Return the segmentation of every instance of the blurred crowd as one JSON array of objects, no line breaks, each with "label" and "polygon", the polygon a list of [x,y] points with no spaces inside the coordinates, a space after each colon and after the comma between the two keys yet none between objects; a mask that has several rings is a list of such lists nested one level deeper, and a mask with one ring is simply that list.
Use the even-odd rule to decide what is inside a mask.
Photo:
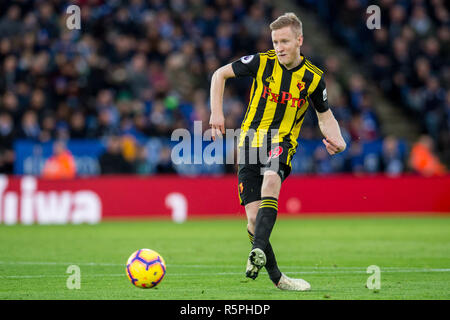
[{"label": "blurred crowd", "polygon": [[[421,124],[423,134],[431,136],[436,151],[440,153],[445,163],[450,164],[450,10],[449,2],[444,0],[380,0],[376,1],[358,0],[320,0],[316,1],[298,0],[300,4],[313,8],[318,14],[334,38],[352,52],[356,61],[368,71],[372,79],[394,104],[403,109],[405,115],[409,120]],[[366,26],[367,19],[373,15],[373,11],[367,13],[366,9],[371,5],[377,5],[380,9],[380,28],[371,30]]]},{"label": "blurred crowd", "polygon": [[[186,128],[193,131],[193,121],[202,121],[204,131],[209,128],[209,88],[211,76],[216,69],[242,56],[272,49],[269,23],[283,13],[269,0],[170,0],[141,0],[121,1],[83,0],[75,1],[53,0],[0,1],[0,173],[14,172],[14,140],[26,139],[42,142],[75,139],[101,139],[105,141],[105,153],[99,159],[102,173],[174,173],[184,171],[171,165],[168,139],[175,128]],[[408,154],[395,137],[381,137],[379,120],[374,110],[373,99],[363,75],[354,74],[349,81],[343,81],[341,64],[334,56],[313,51],[306,40],[301,51],[326,72],[329,100],[350,146],[346,153],[332,163],[324,156],[325,148],[318,143],[305,157],[310,166],[300,165],[294,168],[294,173],[377,172],[403,173],[409,169]],[[388,92],[418,112],[426,114],[425,127],[436,121],[445,128],[450,122],[449,92],[442,87],[441,77],[446,77],[445,68],[440,68],[446,47],[440,41],[449,35],[442,28],[431,38],[420,21],[411,24],[406,18],[412,8],[400,3],[404,17],[395,27],[390,23],[376,34],[372,47],[364,49],[360,56],[373,57],[372,69]],[[224,96],[224,109],[227,128],[238,128],[247,107],[250,84],[249,79],[229,79]],[[305,141],[319,139],[321,135],[313,112],[309,112],[299,137]],[[81,30],[69,30],[66,26],[66,7],[75,3],[81,7]],[[441,148],[443,130],[427,130]],[[408,61],[398,62],[393,48],[399,46]],[[428,18],[430,27],[446,16],[441,13]],[[380,147],[377,152],[367,152],[366,144],[377,142]],[[69,163],[62,143],[54,154],[63,154],[63,163]],[[428,44],[423,47],[412,45],[417,36]],[[390,12],[399,6],[384,1]],[[236,168],[222,167],[222,172],[231,172]],[[412,77],[411,72],[419,72],[422,77]],[[344,5],[354,5],[355,1],[349,0]],[[354,24],[360,22],[355,14]],[[391,64],[377,63],[386,60]],[[362,2],[356,1],[360,10]],[[338,10],[345,15],[348,10]],[[332,20],[339,24],[342,19]]]}]

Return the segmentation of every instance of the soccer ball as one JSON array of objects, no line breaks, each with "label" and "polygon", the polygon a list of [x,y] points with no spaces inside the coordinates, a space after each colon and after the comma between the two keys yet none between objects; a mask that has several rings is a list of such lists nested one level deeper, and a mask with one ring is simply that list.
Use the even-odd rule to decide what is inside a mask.
[{"label": "soccer ball", "polygon": [[141,288],[152,288],[161,282],[165,275],[166,271],[165,260],[156,251],[149,249],[140,249],[132,254],[127,261],[126,268],[127,277],[134,286]]}]

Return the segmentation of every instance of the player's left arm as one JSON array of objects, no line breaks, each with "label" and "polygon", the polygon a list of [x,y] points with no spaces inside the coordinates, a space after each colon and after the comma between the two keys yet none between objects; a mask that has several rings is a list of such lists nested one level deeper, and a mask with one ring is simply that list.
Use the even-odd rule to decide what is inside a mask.
[{"label": "player's left arm", "polygon": [[319,126],[322,133],[325,138],[322,140],[329,154],[332,155],[342,152],[346,149],[346,144],[342,136],[339,125],[332,112],[329,108],[326,112],[321,113],[316,110]]},{"label": "player's left arm", "polygon": [[310,96],[317,114],[319,127],[324,137],[323,142],[329,154],[332,155],[342,152],[346,149],[346,144],[342,136],[339,125],[332,112],[328,105],[326,89],[325,82],[322,76],[319,82],[318,86]]}]

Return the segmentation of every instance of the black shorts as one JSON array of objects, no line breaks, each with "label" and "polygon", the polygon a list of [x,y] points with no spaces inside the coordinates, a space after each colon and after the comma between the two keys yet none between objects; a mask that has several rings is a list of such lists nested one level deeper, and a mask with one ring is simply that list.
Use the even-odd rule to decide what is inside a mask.
[{"label": "black shorts", "polygon": [[250,163],[239,164],[238,169],[238,193],[241,206],[256,201],[261,200],[261,189],[263,181],[264,172],[269,170],[276,171],[280,177],[282,182],[287,178],[291,171],[290,161],[293,155],[292,149],[289,144],[285,144],[281,143],[280,145],[273,148],[268,151],[268,159],[264,161],[258,161],[254,164]]}]

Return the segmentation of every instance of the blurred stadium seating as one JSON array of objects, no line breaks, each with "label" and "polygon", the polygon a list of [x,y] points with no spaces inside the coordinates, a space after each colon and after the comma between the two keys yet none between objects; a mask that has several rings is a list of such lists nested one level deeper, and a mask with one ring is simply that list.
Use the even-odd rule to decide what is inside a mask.
[{"label": "blurred stadium seating", "polygon": [[[40,175],[53,151],[53,142],[63,140],[76,162],[78,176],[116,173],[156,174],[160,173],[197,174],[219,174],[233,172],[234,166],[216,165],[173,165],[170,160],[171,134],[176,128],[187,128],[193,131],[193,121],[202,121],[204,130],[208,129],[209,115],[209,86],[212,73],[221,66],[247,54],[265,51],[271,48],[269,23],[283,12],[268,1],[218,0],[165,1],[161,0],[103,1],[23,0],[0,2],[0,173]],[[304,53],[326,72],[329,100],[349,147],[344,153],[330,159],[322,144],[314,113],[309,111],[300,135],[300,146],[293,165],[293,174],[368,173],[384,172],[393,175],[419,170],[409,164],[411,143],[393,135],[383,136],[371,93],[365,89],[369,81],[378,85],[390,100],[405,110],[405,120],[421,123],[424,133],[432,137],[432,142],[425,144],[432,150],[434,145],[448,166],[450,149],[449,30],[449,12],[443,1],[378,1],[382,11],[382,29],[374,31],[365,28],[365,9],[368,4],[365,0],[331,1],[305,1],[296,3],[316,11],[318,19],[328,26],[330,35],[348,49],[348,54],[372,72],[370,80],[356,73],[348,81],[342,81],[343,67],[333,55],[316,54],[305,39]],[[231,79],[227,84],[224,101],[227,128],[238,128],[245,112],[250,85],[249,79]],[[77,3],[81,8],[81,30],[67,30],[65,22],[66,6]]]}]

